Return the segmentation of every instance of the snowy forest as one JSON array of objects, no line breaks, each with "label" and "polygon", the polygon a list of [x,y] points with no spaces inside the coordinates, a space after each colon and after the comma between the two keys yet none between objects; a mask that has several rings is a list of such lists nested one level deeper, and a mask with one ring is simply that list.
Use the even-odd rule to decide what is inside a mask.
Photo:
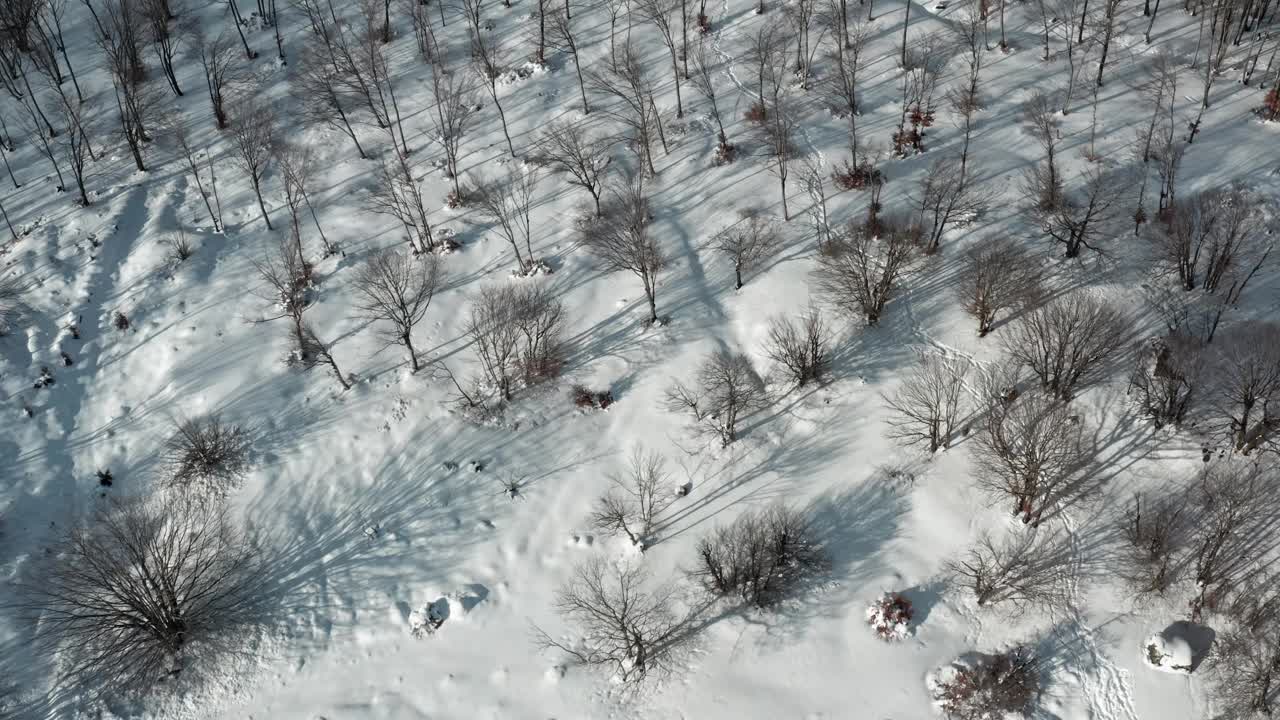
[{"label": "snowy forest", "polygon": [[0,718],[18,720],[792,719],[805,720],[1261,720],[1280,713],[1280,3],[1272,0],[353,0],[0,0],[0,667]]}]

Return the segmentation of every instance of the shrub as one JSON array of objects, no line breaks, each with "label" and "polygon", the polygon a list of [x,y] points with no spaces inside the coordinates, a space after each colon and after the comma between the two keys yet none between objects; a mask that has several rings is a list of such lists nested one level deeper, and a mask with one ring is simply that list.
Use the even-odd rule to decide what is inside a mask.
[{"label": "shrub", "polygon": [[574,385],[571,389],[571,395],[575,406],[584,409],[607,409],[613,402],[613,397],[610,390],[594,391],[582,385]]},{"label": "shrub", "polygon": [[1010,716],[1023,717],[1031,708],[1040,689],[1040,679],[1036,656],[1030,648],[1019,646],[1003,653],[991,656],[979,656],[976,660],[956,662],[938,679],[934,692],[936,702],[947,716],[956,720],[1003,720]]},{"label": "shrub", "polygon": [[177,488],[222,495],[239,484],[249,467],[251,438],[246,429],[223,423],[217,415],[201,419],[181,421],[162,451],[162,462],[167,471],[167,483]]},{"label": "shrub", "polygon": [[913,616],[912,604],[907,598],[898,593],[883,594],[867,608],[866,615],[868,622],[878,637],[886,641],[904,640],[910,633],[909,623]]},{"label": "shrub", "polygon": [[766,112],[764,104],[760,102],[754,102],[748,109],[744,115],[744,119],[748,122],[758,124],[763,123],[766,117]]}]

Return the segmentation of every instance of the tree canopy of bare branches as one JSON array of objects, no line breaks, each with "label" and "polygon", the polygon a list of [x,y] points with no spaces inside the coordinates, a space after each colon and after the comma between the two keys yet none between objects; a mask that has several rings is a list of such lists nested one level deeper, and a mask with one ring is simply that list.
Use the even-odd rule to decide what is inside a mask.
[{"label": "tree canopy of bare branches", "polygon": [[761,511],[744,513],[731,524],[718,528],[698,542],[696,564],[692,574],[708,591],[716,595],[734,597],[754,607],[769,608],[791,596],[828,567],[828,554],[806,515],[801,511],[779,504]]},{"label": "tree canopy of bare branches", "polygon": [[1006,238],[997,238],[968,248],[963,256],[957,291],[965,311],[978,320],[978,335],[983,338],[992,330],[998,317],[1010,311],[1035,306],[1042,295],[1040,271],[1031,257],[1016,243]]},{"label": "tree canopy of bare branches", "polygon": [[641,281],[648,303],[650,313],[649,322],[656,323],[659,319],[656,307],[656,293],[659,275],[669,263],[650,227],[652,221],[647,197],[643,194],[643,185],[633,181],[614,193],[613,201],[605,215],[585,227],[580,240],[605,272],[629,271]]},{"label": "tree canopy of bare branches", "polygon": [[407,252],[389,249],[373,255],[360,269],[354,282],[359,298],[356,306],[361,315],[370,321],[383,323],[388,327],[383,332],[388,344],[397,343],[406,347],[414,373],[421,368],[412,340],[412,330],[425,315],[443,276],[437,256],[430,254],[416,256]]},{"label": "tree canopy of bare branches", "polygon": [[798,388],[810,382],[820,380],[830,364],[830,335],[825,321],[819,308],[812,306],[796,321],[783,317],[775,318],[770,324],[765,354],[775,363],[782,367]]},{"label": "tree canopy of bare branches", "polygon": [[1081,421],[1072,415],[1062,403],[1037,393],[1025,393],[1011,402],[997,401],[989,403],[983,429],[975,437],[976,483],[994,497],[1013,501],[1013,513],[1025,523],[1038,527],[1047,511],[1064,508],[1082,498],[1095,488],[1098,480],[1085,471],[1091,456],[1083,440]]},{"label": "tree canopy of bare branches", "polygon": [[226,515],[221,504],[199,502],[188,498],[163,496],[131,501],[109,500],[95,512],[93,522],[71,528],[56,552],[48,555],[48,568],[22,590],[21,606],[38,623],[37,644],[52,654],[56,652],[68,682],[85,694],[140,695],[159,683],[180,674],[214,672],[223,653],[236,647],[237,638],[260,619],[254,603],[262,601],[254,586],[262,569],[258,558]]},{"label": "tree canopy of bare branches", "polygon": [[1217,354],[1217,363],[1220,374],[1219,395],[1219,410],[1232,446],[1238,452],[1246,453],[1268,441],[1268,435],[1280,422],[1272,405],[1280,396],[1280,327],[1272,323],[1254,321],[1234,328],[1221,342]]},{"label": "tree canopy of bare branches", "polygon": [[893,395],[883,397],[891,412],[889,436],[906,444],[925,443],[931,454],[949,446],[964,409],[965,388],[964,381],[969,366],[960,366],[937,355],[925,355],[918,366],[907,376]]},{"label": "tree canopy of bare branches", "polygon": [[[513,167],[502,179],[479,182],[470,194],[480,214],[492,223],[494,228],[512,248],[520,272],[528,274],[538,265],[532,249],[533,227],[530,214],[540,174],[536,167]],[[522,242],[526,251],[522,254],[521,247]]]},{"label": "tree canopy of bare branches", "polygon": [[693,388],[677,380],[667,392],[667,404],[672,410],[689,412],[699,429],[715,436],[725,448],[737,439],[739,421],[745,416],[764,407],[768,400],[764,384],[745,355],[732,353],[726,350],[716,350],[701,363]]},{"label": "tree canopy of bare branches", "polygon": [[672,609],[675,588],[669,584],[651,588],[650,576],[639,563],[619,565],[602,558],[594,558],[577,567],[571,579],[557,591],[555,605],[563,619],[573,627],[578,637],[574,640],[557,640],[538,629],[536,641],[541,648],[557,648],[581,664],[606,668],[625,683],[639,681],[650,675],[669,672],[687,635],[682,632],[682,620]]},{"label": "tree canopy of bare branches", "polygon": [[861,315],[869,326],[877,325],[902,276],[909,270],[916,256],[916,245],[910,232],[893,228],[877,233],[860,223],[850,223],[845,233],[832,241],[826,252],[819,257],[819,267],[816,273],[818,288],[830,303],[841,311],[850,315]]},{"label": "tree canopy of bare branches", "polygon": [[1067,400],[1079,389],[1097,376],[1112,353],[1127,345],[1133,327],[1128,316],[1104,300],[1082,291],[1077,291],[1030,311],[1013,323],[1002,340],[1009,355],[1029,368],[1040,381],[1044,389],[1056,398]]},{"label": "tree canopy of bare branches", "polygon": [[1059,533],[1043,529],[1012,534],[1000,541],[985,533],[963,556],[947,563],[946,570],[955,580],[963,583],[973,591],[978,605],[985,606],[1006,603],[1020,610],[1030,607],[1049,609],[1065,607],[1070,591],[1068,585],[1074,561],[1071,554],[1069,541]]},{"label": "tree canopy of bare branches", "polygon": [[602,215],[601,198],[605,189],[608,170],[612,162],[611,150],[614,144],[611,139],[592,133],[584,124],[559,121],[551,124],[544,130],[539,145],[546,162],[554,169],[565,173],[569,183],[585,190],[591,195],[596,215]]},{"label": "tree canopy of bare branches", "polygon": [[635,545],[642,549],[653,541],[659,517],[676,497],[663,456],[636,446],[629,457],[626,475],[614,476],[610,491],[598,499],[590,517],[591,526],[601,531],[624,534]]},{"label": "tree canopy of bare branches", "polygon": [[235,108],[232,139],[237,163],[250,180],[263,218],[268,230],[273,228],[262,195],[262,181],[268,166],[273,158],[277,137],[276,117],[272,109],[252,96],[241,101]]},{"label": "tree canopy of bare branches", "polygon": [[165,483],[173,488],[192,493],[220,497],[237,486],[249,470],[252,439],[250,432],[241,426],[225,423],[216,414],[201,418],[178,421],[174,433],[165,444],[161,457]]},{"label": "tree canopy of bare branches", "polygon": [[776,251],[780,243],[780,235],[773,221],[754,207],[739,211],[737,222],[721,231],[714,236],[711,242],[714,249],[732,262],[735,276],[735,289],[741,289],[743,285],[743,273],[752,271],[764,260]]}]

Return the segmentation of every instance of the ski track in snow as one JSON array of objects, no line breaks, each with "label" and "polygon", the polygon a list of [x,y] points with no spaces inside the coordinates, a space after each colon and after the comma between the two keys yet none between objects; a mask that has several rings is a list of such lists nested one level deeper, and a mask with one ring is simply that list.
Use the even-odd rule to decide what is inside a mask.
[{"label": "ski track in snow", "polygon": [[1078,580],[1083,569],[1083,563],[1079,537],[1072,518],[1063,512],[1063,524],[1069,538],[1075,560],[1075,570],[1069,580],[1069,610],[1072,623],[1077,632],[1077,638],[1085,651],[1092,666],[1091,671],[1080,668],[1073,670],[1079,682],[1094,717],[1104,720],[1140,720],[1134,704],[1130,673],[1116,665],[1097,644],[1094,629],[1088,625],[1080,607]]}]

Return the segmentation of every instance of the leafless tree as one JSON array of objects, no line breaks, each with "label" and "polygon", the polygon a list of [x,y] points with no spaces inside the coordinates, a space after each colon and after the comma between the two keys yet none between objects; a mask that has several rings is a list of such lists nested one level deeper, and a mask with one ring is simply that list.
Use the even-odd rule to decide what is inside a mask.
[{"label": "leafless tree", "polygon": [[1121,11],[1122,7],[1120,0],[1102,0],[1102,7],[1095,19],[1094,35],[1098,36],[1101,47],[1096,83],[1099,87],[1103,85],[1103,76],[1106,65],[1112,39],[1118,33],[1124,33],[1124,23]]},{"label": "leafless tree", "polygon": [[794,595],[829,566],[828,554],[807,516],[801,511],[778,504],[761,511],[743,513],[731,524],[720,527],[698,542],[696,564],[692,574],[710,593],[720,596],[734,597],[756,608],[769,608]]},{"label": "leafless tree", "polygon": [[1024,190],[1032,215],[1042,230],[1050,239],[1064,247],[1064,258],[1076,258],[1084,248],[1099,254],[1103,252],[1100,241],[1115,235],[1115,221],[1125,185],[1121,176],[1109,174],[1100,167],[1090,166],[1080,173],[1084,186],[1073,192],[1058,191],[1056,203],[1048,207],[1043,199],[1054,197],[1054,191],[1047,185],[1048,177],[1038,172],[1029,175]]},{"label": "leafless tree", "polygon": [[600,531],[625,534],[632,543],[642,549],[653,541],[659,517],[676,497],[664,459],[661,455],[638,446],[630,453],[626,474],[613,477],[611,489],[597,501],[590,518],[591,526]]},{"label": "leafless tree", "polygon": [[825,253],[819,256],[819,267],[816,273],[818,288],[831,304],[844,313],[863,316],[868,326],[877,325],[885,307],[893,295],[901,278],[910,268],[916,256],[916,245],[909,231],[891,228],[877,234],[861,224],[851,222],[846,232],[840,237],[834,239]]},{"label": "leafless tree", "polygon": [[1082,386],[1092,380],[1110,356],[1129,341],[1132,325],[1128,316],[1100,298],[1082,291],[1077,291],[1030,311],[1016,321],[1002,340],[1009,356],[1028,367],[1041,382],[1042,387],[1055,398],[1067,400]]},{"label": "leafless tree", "polygon": [[253,50],[248,43],[244,31],[244,26],[247,24],[239,10],[236,0],[227,0],[231,24],[235,27],[242,42],[242,45],[246,55],[246,59],[252,61],[258,57],[257,51]]},{"label": "leafless tree", "polygon": [[588,82],[594,90],[616,101],[603,107],[604,115],[630,129],[642,160],[650,175],[656,174],[653,158],[652,141],[659,132],[660,117],[653,99],[653,84],[640,59],[633,54],[629,44],[623,48],[622,56],[616,62],[617,68],[610,72],[588,72]]},{"label": "leafless tree", "polygon": [[1022,114],[1026,129],[1045,151],[1045,162],[1043,166],[1037,165],[1033,172],[1037,178],[1034,186],[1038,193],[1034,200],[1035,204],[1044,211],[1049,212],[1059,204],[1062,192],[1063,183],[1057,162],[1057,147],[1061,140],[1059,122],[1054,100],[1051,96],[1039,91],[1023,105]]},{"label": "leafless tree", "polygon": [[173,435],[167,440],[161,453],[161,461],[165,484],[186,494],[219,498],[237,487],[250,468],[252,436],[248,430],[240,426],[223,422],[217,414],[204,417],[179,421]]},{"label": "leafless tree", "polygon": [[1093,489],[1098,480],[1087,473],[1085,467],[1090,458],[1082,439],[1081,422],[1060,402],[1039,394],[1027,393],[1010,402],[989,403],[982,430],[976,436],[975,462],[977,469],[977,484],[994,497],[1013,500],[1014,512],[1024,523],[1039,526],[1046,511],[1072,504]]},{"label": "leafless tree", "polygon": [[796,320],[784,317],[774,318],[770,323],[765,353],[772,361],[783,368],[791,381],[799,388],[810,382],[820,380],[826,371],[830,361],[829,350],[830,334],[820,310],[814,305]]},{"label": "leafless tree", "polygon": [[[226,110],[227,98],[239,90],[245,83],[246,79],[240,65],[238,53],[234,46],[234,40],[223,31],[211,38],[197,31],[196,43],[205,77],[207,90],[218,129],[226,129],[229,125],[229,117]],[[305,65],[300,78],[306,78],[308,72]],[[307,92],[315,92],[314,88],[308,83]]]},{"label": "leafless tree", "polygon": [[672,669],[680,647],[687,638],[682,627],[682,619],[672,611],[675,588],[667,584],[651,590],[649,576],[640,563],[618,565],[602,558],[594,558],[576,568],[571,580],[557,591],[555,604],[560,615],[577,630],[578,640],[557,640],[538,629],[535,641],[541,649],[554,648],[565,653],[581,664],[606,668],[623,682],[635,682],[653,674],[665,674]]},{"label": "leafless tree", "polygon": [[554,46],[562,49],[572,57],[581,95],[584,114],[589,114],[590,110],[579,53],[579,46],[576,38],[575,38],[570,15],[567,11],[563,13],[553,12],[550,19],[550,40]]},{"label": "leafless tree", "polygon": [[871,34],[869,26],[857,23],[847,34],[846,42],[833,42],[829,55],[832,65],[826,79],[825,85],[831,103],[841,117],[847,118],[849,124],[850,162],[856,166],[860,161],[858,149],[857,118],[860,112],[858,74],[862,67]]},{"label": "leafless tree", "polygon": [[239,102],[235,108],[232,139],[235,161],[250,180],[263,218],[268,230],[273,228],[262,195],[262,180],[272,159],[277,137],[276,118],[272,109],[256,98],[248,97]]},{"label": "leafless tree", "polygon": [[[533,252],[531,241],[533,229],[530,215],[533,204],[533,198],[540,176],[539,170],[533,166],[516,166],[509,169],[505,177],[499,180],[481,181],[469,194],[475,203],[477,210],[511,246],[521,273],[530,273],[538,264]],[[521,251],[521,241],[525,248],[525,255]]]},{"label": "leafless tree", "polygon": [[1182,289],[1188,291],[1203,288],[1206,292],[1215,293],[1228,288],[1234,271],[1241,267],[1249,267],[1270,248],[1264,238],[1265,223],[1261,219],[1257,202],[1238,184],[1223,190],[1209,190],[1173,203],[1166,214],[1168,219],[1159,225],[1153,234],[1158,256],[1163,263],[1176,273]]},{"label": "leafless tree", "polygon": [[1191,605],[1193,621],[1199,622],[1203,609],[1219,606],[1257,571],[1258,561],[1273,551],[1277,540],[1275,478],[1275,468],[1255,462],[1228,459],[1207,465],[1190,491],[1193,523],[1190,545],[1191,567],[1197,594]]},{"label": "leafless tree", "polygon": [[[312,42],[304,46],[299,69],[293,80],[292,97],[299,111],[302,122],[307,126],[328,127],[338,130],[351,139],[361,159],[368,158],[354,129],[352,111],[346,104],[343,75],[329,56],[327,47],[318,42]],[[215,113],[219,105],[215,100]]]},{"label": "leafless tree", "polygon": [[[285,142],[276,144],[277,161],[286,195],[286,200],[290,213],[293,232],[301,238],[301,208],[305,205],[324,247],[326,256],[334,254],[338,251],[329,241],[322,228],[314,205],[311,200],[311,191],[317,160],[310,146]],[[299,240],[299,254],[302,249]]]},{"label": "leafless tree", "polygon": [[820,12],[818,0],[797,0],[783,6],[783,14],[790,27],[792,38],[795,43],[795,59],[794,68],[801,90],[808,90],[814,58],[822,40],[821,32],[816,42],[811,40],[811,31]]},{"label": "leafless tree", "polygon": [[677,21],[683,22],[684,5],[679,0],[638,0],[635,9],[641,18],[653,25],[658,31],[669,53],[674,78],[677,103],[677,117],[683,117],[683,108],[680,91],[680,83],[681,79],[678,58],[679,44],[676,37]]},{"label": "leafless tree", "polygon": [[297,251],[297,240],[293,237],[280,239],[274,252],[262,259],[254,261],[254,267],[267,289],[263,299],[270,303],[275,314],[262,320],[290,319],[292,328],[291,335],[299,346],[303,345],[305,324],[304,313],[309,303],[308,290],[310,283],[309,268]]},{"label": "leafless tree", "polygon": [[923,36],[908,49],[904,39],[904,52],[901,64],[901,111],[896,131],[892,136],[894,155],[904,157],[924,150],[923,137],[927,128],[933,124],[935,110],[933,102],[939,79],[947,63],[949,52],[947,45],[937,33],[930,33]]},{"label": "leafless tree", "polygon": [[603,217],[585,227],[582,236],[582,243],[606,272],[630,272],[640,280],[644,288],[650,311],[650,323],[658,323],[659,317],[656,308],[656,292],[659,275],[667,268],[668,261],[650,227],[652,221],[647,198],[644,194],[642,185],[634,179],[622,188],[614,192],[613,202]]},{"label": "leafless tree", "polygon": [[158,102],[154,92],[143,82],[145,71],[140,58],[139,47],[143,32],[143,21],[136,4],[126,0],[105,0],[101,17],[105,18],[97,28],[96,41],[104,52],[105,65],[112,82],[123,134],[140,173],[146,170],[142,153],[143,144],[152,140],[148,128],[156,113]]},{"label": "leafless tree", "polygon": [[489,93],[499,117],[511,156],[516,158],[516,153],[508,130],[505,115],[497,93],[497,81],[504,69],[504,51],[499,39],[491,35],[481,11],[482,5],[481,0],[462,0],[462,8],[468,25],[470,36],[471,54],[475,71],[480,77]]},{"label": "leafless tree", "polygon": [[946,564],[945,570],[954,580],[972,589],[979,607],[1007,603],[1020,610],[1028,608],[1061,609],[1067,604],[1073,563],[1069,540],[1056,531],[1041,529],[1014,533],[1000,541],[985,532],[964,555]]},{"label": "leafless tree", "polygon": [[1097,38],[1095,34],[1090,34],[1086,40],[1084,33],[1088,17],[1088,0],[1056,0],[1049,3],[1054,20],[1049,28],[1058,33],[1066,45],[1067,79],[1065,92],[1060,96],[1062,102],[1061,111],[1063,115],[1069,114],[1074,93],[1084,62]]},{"label": "leafless tree", "polygon": [[1042,692],[1043,663],[1034,649],[1026,646],[1017,646],[994,654],[971,654],[952,664],[950,673],[940,674],[934,692],[935,701],[946,717],[952,720],[985,720],[989,718],[1033,715]]},{"label": "leafless tree", "polygon": [[1188,507],[1186,493],[1180,491],[1157,497],[1150,492],[1136,492],[1132,501],[1118,516],[1122,536],[1126,542],[1119,566],[1120,572],[1132,589],[1140,595],[1163,594],[1179,580],[1186,568],[1186,552],[1194,519]]},{"label": "leafless tree", "polygon": [[1137,395],[1140,406],[1158,428],[1171,424],[1177,426],[1183,422],[1197,393],[1202,391],[1206,378],[1206,355],[1203,342],[1200,338],[1181,332],[1173,332],[1149,342],[1137,356],[1137,364],[1130,378],[1130,387]]},{"label": "leafless tree", "polygon": [[962,83],[948,91],[947,98],[963,134],[963,141],[960,156],[960,173],[962,180],[968,180],[968,159],[975,115],[982,106],[980,83],[984,51],[990,51],[985,39],[985,10],[975,5],[969,6],[954,27],[955,38],[961,49],[967,69]]},{"label": "leafless tree", "polygon": [[767,102],[766,116],[758,127],[758,131],[764,143],[766,152],[771,161],[770,171],[779,179],[784,221],[789,221],[789,211],[787,199],[787,183],[791,160],[796,156],[795,135],[799,126],[799,118],[793,103],[786,93],[779,89]]},{"label": "leafless tree", "polygon": [[395,218],[404,227],[406,240],[416,253],[426,253],[434,250],[436,245],[420,188],[407,163],[386,158],[378,167],[374,185],[366,199],[366,207],[370,212]]},{"label": "leafless tree", "polygon": [[611,150],[613,146],[613,140],[592,133],[584,123],[573,123],[565,121],[557,121],[548,125],[540,138],[539,145],[542,155],[553,170],[564,172],[569,183],[585,190],[591,195],[597,217],[601,215],[601,198],[605,189],[608,170],[612,162]]},{"label": "leafless tree", "polygon": [[964,252],[957,288],[957,294],[966,312],[978,320],[978,337],[985,337],[993,328],[998,317],[1011,310],[1034,306],[1042,295],[1040,271],[1033,259],[1017,243],[1002,237],[971,246]]},{"label": "leafless tree", "polygon": [[940,158],[933,163],[921,179],[919,193],[916,201],[924,251],[931,255],[938,250],[945,231],[957,222],[969,220],[986,208],[993,198],[993,194],[978,184],[967,181],[964,163],[959,158]]},{"label": "leafless tree", "polygon": [[20,607],[37,628],[36,645],[51,656],[56,653],[66,680],[87,695],[139,696],[169,677],[215,673],[219,664],[261,619],[259,578],[264,569],[256,551],[246,542],[221,505],[166,495],[129,501],[107,500],[95,511],[93,521],[72,527],[48,558],[48,565],[31,583],[21,588]]},{"label": "leafless tree", "polygon": [[1246,454],[1268,440],[1268,435],[1280,422],[1272,402],[1280,400],[1280,326],[1268,322],[1254,321],[1236,327],[1220,342],[1215,365],[1220,372],[1219,415],[1224,421],[1232,446],[1236,451]]},{"label": "leafless tree", "polygon": [[892,396],[882,396],[892,413],[889,423],[891,437],[907,445],[926,443],[931,454],[948,447],[964,410],[966,365],[960,365],[937,355],[923,355],[919,364],[904,380]]},{"label": "leafless tree", "polygon": [[169,135],[187,167],[187,171],[196,183],[196,190],[200,191],[200,199],[205,201],[205,209],[209,211],[209,217],[214,223],[214,232],[223,232],[223,218],[220,213],[215,213],[214,208],[209,199],[209,193],[206,189],[204,180],[200,175],[200,165],[196,160],[198,153],[195,146],[191,144],[191,134],[188,130],[186,124],[179,121],[169,128]]},{"label": "leafless tree", "polygon": [[547,286],[530,284],[514,285],[502,284],[483,287],[473,300],[466,328],[480,363],[483,379],[505,401],[511,399],[516,381],[520,381],[529,386],[558,374],[563,360],[562,335],[565,323],[565,310],[563,304]]},{"label": "leafless tree", "polygon": [[1229,611],[1233,621],[1229,627],[1216,635],[1213,650],[1207,659],[1207,668],[1211,671],[1215,716],[1224,720],[1250,720],[1254,718],[1271,716],[1280,704],[1280,598],[1275,589],[1278,578],[1266,574],[1243,591]]},{"label": "leafless tree", "polygon": [[715,436],[725,448],[737,439],[739,422],[744,417],[765,407],[768,401],[766,389],[747,356],[717,349],[700,364],[693,387],[676,380],[668,390],[666,396],[668,408],[676,412],[689,412],[699,431]]},{"label": "leafless tree", "polygon": [[774,22],[762,22],[754,35],[750,36],[748,48],[744,59],[753,69],[755,76],[755,89],[759,102],[748,111],[748,119],[757,122],[766,119],[768,112],[767,103],[779,93],[787,78],[786,66],[787,46],[789,42],[785,26]]},{"label": "leafless tree", "polygon": [[717,125],[718,133],[717,159],[721,164],[733,161],[734,147],[728,140],[718,102],[718,93],[715,80],[715,59],[708,54],[708,49],[711,44],[705,37],[700,37],[692,53],[693,69],[690,79],[695,88],[709,103],[712,116]]},{"label": "leafless tree", "polygon": [[475,88],[471,77],[463,73],[452,71],[445,65],[446,58],[437,53],[432,65],[432,84],[435,108],[432,120],[438,140],[444,151],[446,175],[453,179],[455,199],[460,203],[462,199],[459,164],[461,141],[474,116],[476,107]]},{"label": "leafless tree", "polygon": [[86,181],[88,170],[88,162],[92,153],[89,130],[92,126],[92,119],[86,112],[87,108],[71,98],[62,95],[59,105],[59,115],[65,130],[56,140],[78,189],[81,204],[86,207],[92,203],[87,194]]},{"label": "leafless tree", "polygon": [[40,121],[27,102],[23,101],[18,104],[28,111],[26,115],[20,116],[20,126],[32,143],[48,161],[54,170],[57,178],[56,192],[64,192],[67,186],[58,159],[61,154],[56,145],[56,138],[51,139],[41,126]]},{"label": "leafless tree", "polygon": [[429,253],[416,256],[410,253],[388,249],[372,256],[359,270],[354,283],[359,297],[356,307],[362,316],[370,321],[384,323],[389,327],[382,332],[388,344],[401,344],[407,349],[413,373],[421,368],[412,340],[413,327],[424,317],[442,278],[437,256]]},{"label": "leafless tree", "polygon": [[169,0],[142,0],[139,4],[139,11],[145,24],[146,35],[152,46],[170,87],[177,96],[183,95],[174,70],[173,62],[185,33],[175,32],[170,23],[172,17]]},{"label": "leafless tree", "polygon": [[778,229],[772,221],[755,208],[739,210],[737,222],[721,231],[711,239],[712,248],[732,262],[735,275],[735,289],[741,289],[743,285],[743,272],[750,272],[778,249],[780,238]]},{"label": "leafless tree", "polygon": [[466,325],[466,332],[472,342],[481,370],[482,381],[504,401],[512,399],[514,385],[517,380],[521,358],[520,350],[521,330],[517,323],[517,289],[509,284],[483,286],[472,301]]}]

